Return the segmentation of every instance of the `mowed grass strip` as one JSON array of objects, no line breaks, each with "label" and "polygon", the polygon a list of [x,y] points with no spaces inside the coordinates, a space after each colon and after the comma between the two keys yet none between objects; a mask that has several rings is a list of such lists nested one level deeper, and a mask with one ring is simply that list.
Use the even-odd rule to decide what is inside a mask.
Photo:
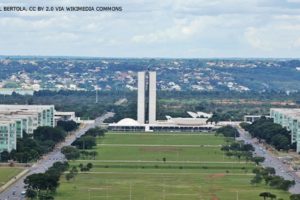
[{"label": "mowed grass strip", "polygon": [[197,134],[181,134],[179,133],[173,134],[148,133],[122,134],[107,133],[104,139],[98,138],[97,142],[100,144],[140,144],[163,145],[219,145],[224,144],[224,136],[215,136],[215,133],[205,134],[201,133]]},{"label": "mowed grass strip", "polygon": [[22,171],[24,170],[23,168],[11,167],[0,167],[0,186],[4,185],[6,182],[13,178],[17,175]]},{"label": "mowed grass strip", "polygon": [[201,199],[206,200],[215,199],[230,200],[235,199],[238,194],[239,199],[248,200],[259,199],[258,194],[265,191],[269,191],[284,199],[288,199],[288,194],[277,190],[273,190],[263,185],[260,185],[255,187],[250,185],[249,182],[250,177],[231,175],[221,173],[209,174],[135,174],[120,173],[114,174],[92,174],[86,173],[84,174],[79,174],[74,181],[67,182],[63,177],[61,180],[61,186],[58,191],[55,199],[62,199],[66,200],[70,199],[89,199],[93,200],[110,199],[116,200],[123,199],[141,200],[139,199],[151,200],[155,199],[174,200],[180,200],[185,199],[196,200]]},{"label": "mowed grass strip", "polygon": [[142,146],[138,147],[134,146],[127,147],[121,146],[101,146],[96,149],[98,153],[95,160],[134,160],[139,161],[137,160],[148,161],[161,161],[164,157],[168,161],[237,161],[237,159],[224,156],[224,152],[220,151],[220,147],[209,147],[211,148],[201,147],[196,148],[194,147],[171,147],[149,146]]}]

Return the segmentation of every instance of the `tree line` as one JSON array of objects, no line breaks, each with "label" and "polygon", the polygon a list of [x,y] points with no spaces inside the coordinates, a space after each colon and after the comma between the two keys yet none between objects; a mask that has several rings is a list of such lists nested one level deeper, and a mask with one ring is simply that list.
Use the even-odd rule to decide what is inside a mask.
[{"label": "tree line", "polygon": [[58,162],[54,163],[52,167],[51,167],[44,173],[33,174],[26,177],[24,181],[26,190],[26,197],[30,199],[49,200],[50,200],[54,199],[53,195],[55,194],[57,189],[59,186],[59,181],[60,177],[64,172],[68,170],[69,166],[70,165],[66,162]]},{"label": "tree line", "polygon": [[6,162],[9,160],[14,160],[21,163],[29,163],[27,162],[38,160],[42,155],[47,153],[54,149],[55,145],[60,142],[64,140],[67,134],[66,131],[71,131],[77,129],[78,126],[75,122],[72,121],[68,122],[60,122],[58,127],[49,127],[45,126],[43,127],[39,127],[34,131],[32,136],[23,131],[23,138],[17,138],[17,146],[16,150],[12,150],[11,152],[5,151],[1,152],[0,157],[2,162]]},{"label": "tree line", "polygon": [[291,133],[287,129],[282,127],[281,125],[273,123],[272,119],[268,119],[265,117],[263,117],[258,120],[254,121],[252,124],[242,123],[241,122],[241,127],[248,131],[252,137],[255,137],[259,139],[259,140],[263,140],[267,143],[273,146],[278,150],[284,150],[295,149],[295,144],[291,144]]}]

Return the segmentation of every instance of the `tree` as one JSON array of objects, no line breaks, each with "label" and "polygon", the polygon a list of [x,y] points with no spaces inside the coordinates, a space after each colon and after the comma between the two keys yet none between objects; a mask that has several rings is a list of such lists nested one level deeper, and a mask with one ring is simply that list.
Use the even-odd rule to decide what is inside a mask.
[{"label": "tree", "polygon": [[60,127],[67,132],[73,131],[77,129],[79,125],[80,124],[78,124],[72,120],[68,121],[61,121],[61,120],[57,122],[57,126]]},{"label": "tree", "polygon": [[74,174],[70,172],[66,174],[65,177],[67,181],[68,181],[74,178]]},{"label": "tree", "polygon": [[72,146],[73,145],[76,146],[80,149],[91,149],[97,145],[96,140],[96,138],[92,136],[82,136],[82,137],[73,142]]},{"label": "tree", "polygon": [[93,166],[93,164],[92,163],[88,163],[87,166],[88,169],[90,170]]},{"label": "tree", "polygon": [[41,141],[45,141],[49,140],[51,141],[58,142],[63,141],[66,136],[66,132],[59,128],[50,127],[44,126],[40,127],[39,127],[35,130],[34,131],[33,135],[34,139]]},{"label": "tree", "polygon": [[266,175],[275,175],[276,172],[274,168],[272,167],[267,167],[263,170],[268,174]]},{"label": "tree", "polygon": [[293,194],[290,196],[290,200],[300,200],[300,194]]},{"label": "tree", "polygon": [[231,138],[239,137],[239,133],[237,129],[233,127],[228,125],[229,126],[220,127],[222,128],[217,129],[217,134],[221,134],[225,136],[226,137],[233,137]]},{"label": "tree", "polygon": [[0,156],[1,160],[0,161],[3,162],[7,162],[10,158],[10,153],[8,151],[5,151],[1,152]]},{"label": "tree", "polygon": [[271,193],[269,196],[270,199],[271,197],[271,200],[276,199],[278,197],[276,195]]},{"label": "tree", "polygon": [[253,156],[252,161],[256,163],[256,165],[257,165],[265,160],[265,158],[263,157],[254,157]]},{"label": "tree", "polygon": [[33,174],[28,176],[24,179],[25,187],[27,189],[27,193],[33,196],[35,191],[37,197],[40,199],[53,199],[53,197],[49,194],[51,194],[55,193],[57,188],[59,185],[59,179],[63,172],[67,169],[69,165],[65,162],[63,163],[59,162],[55,162],[57,163],[54,163],[52,167],[51,167],[44,173]]},{"label": "tree", "polygon": [[26,197],[30,198],[31,199],[35,199],[37,196],[37,192],[36,191],[32,189],[28,189],[27,191],[26,189]]},{"label": "tree", "polygon": [[108,131],[105,129],[99,128],[101,127],[95,127],[97,128],[92,128],[87,131],[85,135],[89,135],[94,137],[101,136],[99,137],[104,137],[106,132]]},{"label": "tree", "polygon": [[281,149],[288,150],[290,145],[290,143],[289,138],[283,135],[279,134],[276,135],[271,138],[271,144],[275,146],[277,149]]},{"label": "tree", "polygon": [[291,138],[290,131],[278,124],[273,123],[272,119],[268,119],[265,117],[260,118],[262,119],[257,120],[251,124],[244,126],[243,124],[243,128],[248,131],[251,135],[252,136],[258,138],[259,140],[264,139],[267,143],[272,145],[278,150],[282,149],[287,150],[291,148],[295,148],[295,146],[290,144]]},{"label": "tree", "polygon": [[166,158],[164,156],[163,159],[162,159],[164,163],[166,162]]},{"label": "tree", "polygon": [[278,188],[283,190],[288,191],[290,187],[293,187],[291,186],[295,185],[295,181],[293,179],[292,181],[288,180],[283,180],[279,186]]},{"label": "tree", "polygon": [[261,197],[263,197],[264,200],[267,200],[265,199],[269,197],[271,193],[267,192],[263,192],[258,195]]},{"label": "tree", "polygon": [[70,146],[66,146],[62,148],[61,151],[65,156],[68,160],[72,160],[76,159],[80,157],[80,152],[76,147]]},{"label": "tree", "polygon": [[263,179],[261,175],[260,174],[256,174],[251,181],[251,184],[255,185],[261,183]]}]

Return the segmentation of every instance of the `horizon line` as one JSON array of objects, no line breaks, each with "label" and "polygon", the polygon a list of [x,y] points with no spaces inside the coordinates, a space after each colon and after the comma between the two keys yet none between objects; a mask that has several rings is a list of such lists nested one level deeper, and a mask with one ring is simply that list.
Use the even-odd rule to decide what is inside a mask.
[{"label": "horizon line", "polygon": [[151,57],[151,56],[142,57],[136,56],[138,57],[128,56],[93,56],[81,55],[83,56],[73,55],[10,55],[0,54],[0,57],[14,57],[12,58],[18,57],[22,57],[26,58],[27,57],[46,58],[74,58],[93,59],[180,59],[184,60],[193,59],[262,59],[266,60],[270,59],[277,60],[284,59],[291,60],[295,59],[300,60],[300,57],[250,57],[243,57],[237,56],[238,57],[231,56],[225,57],[219,56],[221,57],[174,57],[170,56],[170,57],[167,56],[163,57],[155,56]]}]

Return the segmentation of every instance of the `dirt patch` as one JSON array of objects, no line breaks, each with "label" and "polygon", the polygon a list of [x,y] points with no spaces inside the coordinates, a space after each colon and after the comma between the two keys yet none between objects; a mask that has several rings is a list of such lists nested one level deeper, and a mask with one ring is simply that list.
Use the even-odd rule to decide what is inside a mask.
[{"label": "dirt patch", "polygon": [[226,175],[222,173],[218,173],[216,174],[212,174],[207,176],[208,179],[215,179],[222,178]]},{"label": "dirt patch", "polygon": [[219,200],[219,198],[214,194],[211,198],[211,200]]},{"label": "dirt patch", "polygon": [[143,147],[139,148],[139,151],[146,152],[175,152],[182,151],[182,148],[174,147]]}]

